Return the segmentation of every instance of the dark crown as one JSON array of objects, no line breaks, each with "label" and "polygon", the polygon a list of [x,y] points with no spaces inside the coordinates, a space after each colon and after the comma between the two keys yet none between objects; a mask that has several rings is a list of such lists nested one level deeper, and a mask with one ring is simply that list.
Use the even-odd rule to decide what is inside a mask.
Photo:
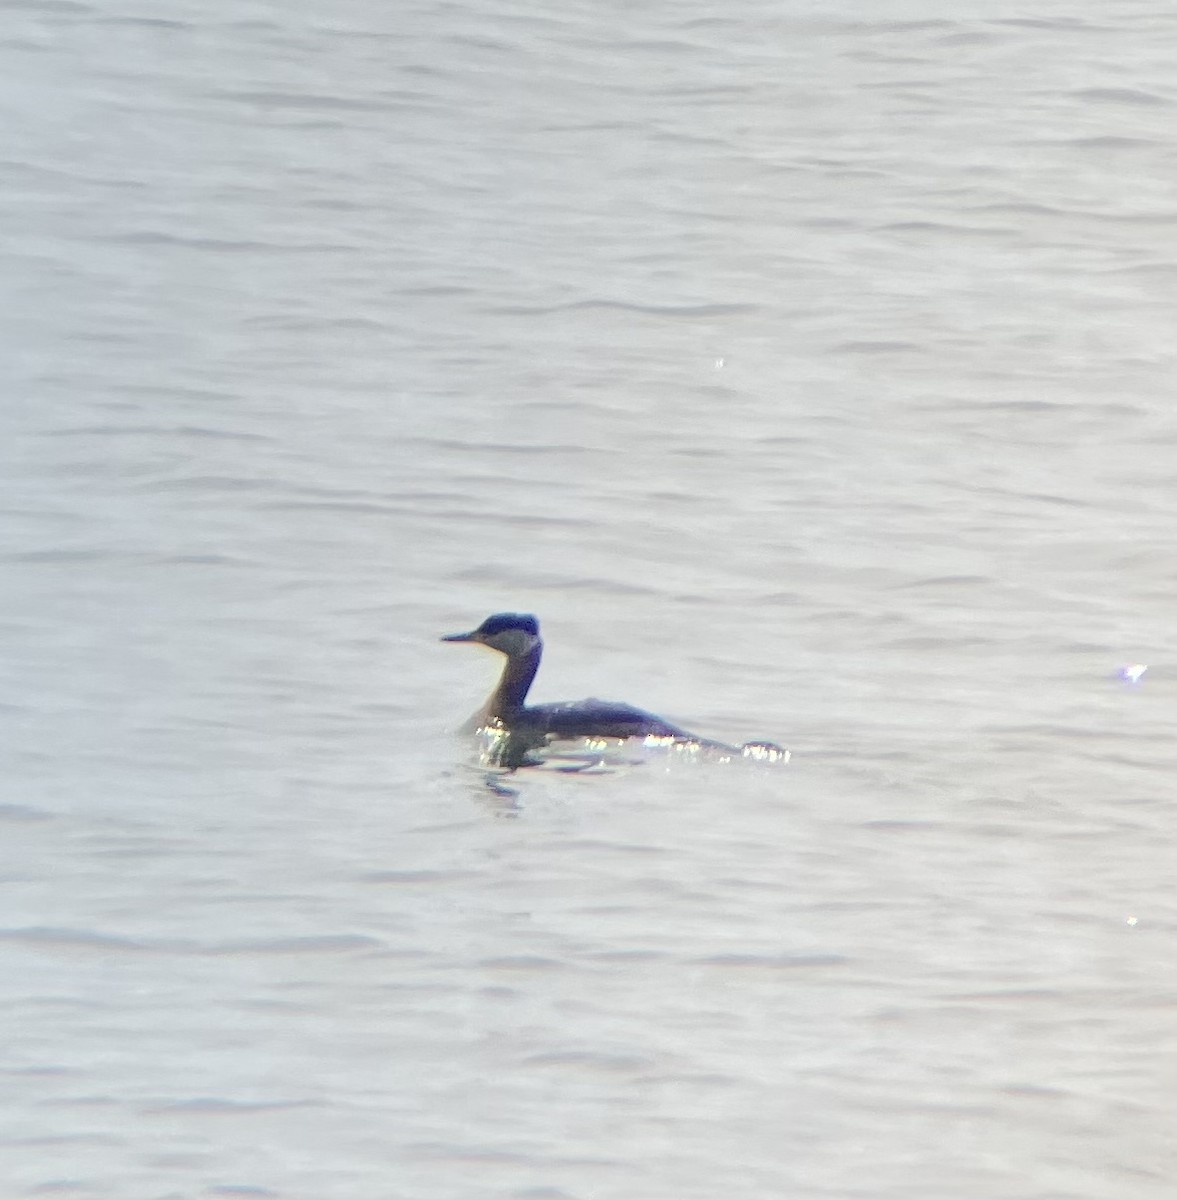
[{"label": "dark crown", "polygon": [[475,632],[485,637],[490,637],[509,630],[518,630],[533,636],[538,636],[539,628],[537,618],[530,614],[508,613],[500,613],[487,617]]}]

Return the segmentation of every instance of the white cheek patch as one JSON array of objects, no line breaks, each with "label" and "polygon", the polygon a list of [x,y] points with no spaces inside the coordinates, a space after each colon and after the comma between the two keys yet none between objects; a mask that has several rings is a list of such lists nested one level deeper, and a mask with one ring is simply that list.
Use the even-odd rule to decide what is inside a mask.
[{"label": "white cheek patch", "polygon": [[522,630],[506,630],[487,641],[489,645],[512,657],[525,655],[531,652],[539,642],[539,638]]}]

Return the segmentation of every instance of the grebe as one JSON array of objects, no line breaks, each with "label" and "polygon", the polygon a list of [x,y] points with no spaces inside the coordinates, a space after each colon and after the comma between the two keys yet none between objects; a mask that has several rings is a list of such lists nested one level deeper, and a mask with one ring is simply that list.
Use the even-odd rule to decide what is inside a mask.
[{"label": "grebe", "polygon": [[500,730],[504,736],[495,756],[499,765],[513,769],[528,764],[531,752],[555,740],[585,738],[619,739],[654,737],[696,744],[713,749],[776,761],[789,753],[771,743],[747,743],[739,748],[697,736],[633,705],[590,698],[582,701],[526,706],[525,699],[540,664],[543,646],[536,617],[530,614],[500,613],[490,616],[471,632],[447,635],[441,641],[482,644],[503,654],[507,660],[499,683],[484,705],[463,728],[467,733],[483,729]]}]

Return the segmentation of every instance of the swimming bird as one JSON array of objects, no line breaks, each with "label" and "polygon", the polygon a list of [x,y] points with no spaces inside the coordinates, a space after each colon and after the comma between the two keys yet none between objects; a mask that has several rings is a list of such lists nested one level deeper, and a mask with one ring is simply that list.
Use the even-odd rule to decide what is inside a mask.
[{"label": "swimming bird", "polygon": [[543,646],[537,618],[532,614],[500,613],[491,615],[471,632],[447,635],[441,641],[483,644],[507,657],[499,683],[485,704],[464,727],[467,732],[485,729],[500,731],[503,737],[495,756],[500,765],[513,769],[535,761],[531,753],[556,740],[587,738],[618,739],[654,737],[693,743],[738,754],[750,752],[756,757],[788,754],[771,743],[749,743],[741,748],[699,737],[651,713],[624,703],[591,698],[581,701],[526,706],[525,700],[541,661]]}]

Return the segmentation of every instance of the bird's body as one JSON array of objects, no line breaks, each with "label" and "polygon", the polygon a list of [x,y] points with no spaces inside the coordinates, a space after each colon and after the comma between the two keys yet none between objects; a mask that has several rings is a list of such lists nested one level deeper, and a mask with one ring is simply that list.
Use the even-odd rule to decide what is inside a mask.
[{"label": "bird's body", "polygon": [[529,705],[524,702],[541,660],[543,647],[537,619],[529,614],[502,613],[492,615],[470,633],[450,635],[441,640],[481,644],[504,654],[507,660],[500,681],[483,707],[466,725],[468,731],[487,729],[501,734],[496,755],[499,764],[513,769],[528,763],[534,751],[556,740],[654,738],[692,743],[738,754],[744,750],[692,734],[658,716],[628,704],[591,698],[582,701]]}]

